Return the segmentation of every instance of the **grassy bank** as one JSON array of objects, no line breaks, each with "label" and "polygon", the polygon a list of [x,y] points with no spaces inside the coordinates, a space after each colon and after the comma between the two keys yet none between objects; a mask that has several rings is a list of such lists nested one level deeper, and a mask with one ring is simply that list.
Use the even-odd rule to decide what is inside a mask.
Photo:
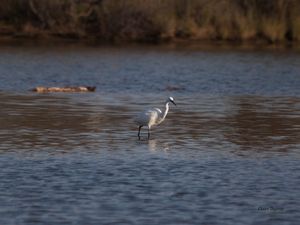
[{"label": "grassy bank", "polygon": [[300,42],[300,0],[2,0],[0,7],[0,37],[19,37],[42,38],[55,37],[73,39],[95,39],[101,41],[128,41],[157,42],[171,40],[194,40],[247,41],[275,43],[286,42]]}]

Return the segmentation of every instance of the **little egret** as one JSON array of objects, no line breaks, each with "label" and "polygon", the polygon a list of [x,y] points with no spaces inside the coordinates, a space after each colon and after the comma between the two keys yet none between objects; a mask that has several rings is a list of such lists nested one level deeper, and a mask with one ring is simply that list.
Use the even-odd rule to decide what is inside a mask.
[{"label": "little egret", "polygon": [[147,110],[139,114],[135,120],[139,127],[138,133],[138,137],[140,141],[140,133],[141,129],[143,126],[147,126],[148,128],[148,140],[150,137],[150,130],[153,125],[157,125],[163,122],[169,110],[169,104],[170,102],[176,105],[174,101],[173,97],[170,97],[166,100],[165,105],[165,110],[162,112],[159,108],[155,108]]}]

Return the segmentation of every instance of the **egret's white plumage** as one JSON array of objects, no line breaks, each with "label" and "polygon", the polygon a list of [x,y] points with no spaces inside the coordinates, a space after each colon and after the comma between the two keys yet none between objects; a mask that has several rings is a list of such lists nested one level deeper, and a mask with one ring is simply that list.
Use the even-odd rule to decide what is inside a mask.
[{"label": "egret's white plumage", "polygon": [[173,97],[169,97],[166,101],[165,103],[165,107],[164,111],[162,111],[158,108],[149,109],[141,113],[137,116],[135,120],[139,127],[138,136],[140,140],[140,131],[143,126],[147,126],[148,128],[148,140],[150,137],[150,130],[152,126],[157,125],[163,122],[169,110],[169,104],[170,102],[176,105],[174,101]]}]

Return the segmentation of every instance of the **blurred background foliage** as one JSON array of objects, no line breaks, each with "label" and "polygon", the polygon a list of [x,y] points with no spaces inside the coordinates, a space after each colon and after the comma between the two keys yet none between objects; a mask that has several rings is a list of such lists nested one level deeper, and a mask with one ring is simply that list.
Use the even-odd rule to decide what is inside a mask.
[{"label": "blurred background foliage", "polygon": [[128,41],[157,42],[177,39],[200,40],[253,41],[265,41],[271,43],[300,40],[300,0],[2,0],[0,7],[0,36],[43,37],[56,37],[80,39],[87,38],[109,41]]}]

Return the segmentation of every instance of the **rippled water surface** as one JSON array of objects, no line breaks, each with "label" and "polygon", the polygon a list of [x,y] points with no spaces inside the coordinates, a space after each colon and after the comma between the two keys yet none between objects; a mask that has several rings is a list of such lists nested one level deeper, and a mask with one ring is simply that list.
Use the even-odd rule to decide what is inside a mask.
[{"label": "rippled water surface", "polygon": [[[15,224],[234,224],[300,224],[300,53],[288,51],[200,50],[148,47],[142,48],[78,47],[0,47],[0,224]],[[147,130],[143,128],[141,141],[137,139],[137,127],[133,120],[137,112],[152,106],[163,108],[163,103],[168,96],[174,97],[178,107],[172,106],[166,120],[159,126],[153,128],[151,139],[147,141]],[[61,93],[51,94],[36,94],[27,90],[39,85],[51,86],[80,85],[96,85],[96,93],[76,94]]]}]

